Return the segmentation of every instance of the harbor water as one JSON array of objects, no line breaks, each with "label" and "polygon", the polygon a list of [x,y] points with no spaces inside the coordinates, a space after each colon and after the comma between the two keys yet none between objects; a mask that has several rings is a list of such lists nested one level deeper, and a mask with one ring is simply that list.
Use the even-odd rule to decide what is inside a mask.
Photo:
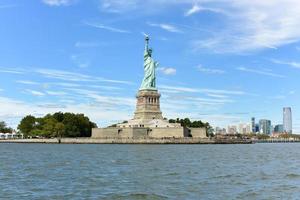
[{"label": "harbor water", "polygon": [[110,199],[152,199],[251,199],[300,199],[300,143],[282,143],[280,144],[218,145],[147,145],[85,144],[0,144],[0,199]]}]

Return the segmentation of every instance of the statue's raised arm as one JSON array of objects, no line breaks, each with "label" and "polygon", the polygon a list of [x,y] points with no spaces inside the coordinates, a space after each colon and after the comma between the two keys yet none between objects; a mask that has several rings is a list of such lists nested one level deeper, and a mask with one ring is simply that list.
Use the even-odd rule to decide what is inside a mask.
[{"label": "statue's raised arm", "polygon": [[148,54],[149,46],[149,36],[146,35],[145,38],[145,48],[144,53],[147,54]]}]

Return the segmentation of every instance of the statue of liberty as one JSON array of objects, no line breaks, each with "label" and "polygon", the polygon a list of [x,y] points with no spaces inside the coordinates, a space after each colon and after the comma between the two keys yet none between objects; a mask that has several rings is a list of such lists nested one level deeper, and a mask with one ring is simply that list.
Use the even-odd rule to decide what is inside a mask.
[{"label": "statue of liberty", "polygon": [[148,47],[149,43],[149,38],[147,35],[145,38],[146,43],[144,53],[144,78],[140,88],[140,90],[144,90],[148,89],[152,90],[156,90],[156,78],[155,69],[157,68],[158,64],[158,63],[153,60],[152,55],[152,49]]}]

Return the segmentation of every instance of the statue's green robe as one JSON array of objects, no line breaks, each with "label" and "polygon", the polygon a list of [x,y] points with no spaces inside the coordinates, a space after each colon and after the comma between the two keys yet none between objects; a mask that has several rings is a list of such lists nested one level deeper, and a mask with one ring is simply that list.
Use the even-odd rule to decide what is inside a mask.
[{"label": "statue's green robe", "polygon": [[158,63],[153,60],[150,53],[149,52],[148,46],[147,44],[144,53],[144,78],[142,84],[140,88],[141,90],[146,89],[156,89],[156,77],[155,70],[158,65]]}]

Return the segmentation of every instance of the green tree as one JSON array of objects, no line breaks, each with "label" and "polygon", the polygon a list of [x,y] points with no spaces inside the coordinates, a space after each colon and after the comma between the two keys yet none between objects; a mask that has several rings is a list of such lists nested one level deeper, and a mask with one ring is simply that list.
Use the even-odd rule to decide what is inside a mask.
[{"label": "green tree", "polygon": [[182,126],[189,127],[191,126],[191,122],[189,118],[185,118],[184,120],[183,118],[182,125]]},{"label": "green tree", "polygon": [[90,121],[88,117],[87,117],[82,114],[67,113],[57,112],[52,115],[48,114],[41,118],[36,118],[30,115],[23,118],[20,123],[18,127],[21,132],[26,136],[54,137],[91,137],[91,129],[98,127],[95,123]]},{"label": "green tree", "polygon": [[[90,129],[94,128],[98,128],[96,123],[92,122],[90,122]],[[126,121],[126,123],[127,123],[127,122]]]},{"label": "green tree", "polygon": [[80,135],[80,129],[78,125],[77,119],[75,114],[69,113],[65,113],[63,123],[65,126],[65,136],[68,137],[79,137]]},{"label": "green tree", "polygon": [[46,116],[46,119],[44,120],[45,124],[43,126],[43,135],[46,137],[55,137],[56,135],[56,124],[58,123],[56,119],[50,116]]},{"label": "green tree", "polygon": [[169,123],[176,123],[176,120],[172,119],[169,119]]},{"label": "green tree", "polygon": [[206,128],[206,132],[207,136],[212,137],[213,135],[213,129],[208,122],[202,122],[201,120],[197,121],[192,121],[188,118],[184,118],[184,119],[177,118],[176,120],[174,119],[169,119],[169,123],[178,123],[182,124],[180,125],[184,127],[197,128]]},{"label": "green tree", "polygon": [[270,138],[270,136],[266,134],[257,134],[257,138],[260,139],[266,139]]},{"label": "green tree", "polygon": [[56,112],[58,113],[54,113],[53,116],[58,122],[62,122],[64,120],[65,114],[61,112]]},{"label": "green tree", "polygon": [[44,137],[44,132],[42,130],[38,129],[34,129],[30,131],[29,135],[33,137]]},{"label": "green tree", "polygon": [[12,133],[13,131],[13,129],[7,126],[7,124],[3,121],[1,121],[0,124],[0,132],[5,133]]},{"label": "green tree", "polygon": [[206,127],[205,124],[206,123],[204,123],[200,120],[198,121],[194,121],[191,123],[191,127],[195,128]]},{"label": "green tree", "polygon": [[57,122],[55,126],[55,137],[63,137],[64,135],[65,129],[65,125],[61,122]]},{"label": "green tree", "polygon": [[28,115],[30,116],[27,116],[23,118],[18,126],[18,129],[23,133],[25,137],[27,137],[31,131],[35,128],[36,118],[34,116]]},{"label": "green tree", "polygon": [[76,116],[79,129],[82,137],[90,137],[91,135],[91,131],[90,122],[88,118],[82,114],[77,114]]},{"label": "green tree", "polygon": [[45,118],[35,118],[35,124],[34,129],[37,129],[42,130],[45,123]]}]

